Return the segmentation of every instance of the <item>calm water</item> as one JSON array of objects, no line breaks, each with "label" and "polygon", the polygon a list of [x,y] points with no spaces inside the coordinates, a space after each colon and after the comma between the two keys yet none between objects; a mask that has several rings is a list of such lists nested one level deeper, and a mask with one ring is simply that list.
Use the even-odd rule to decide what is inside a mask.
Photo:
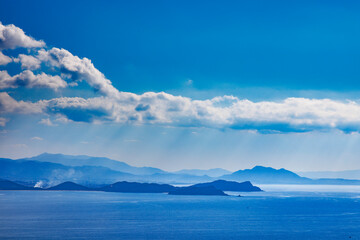
[{"label": "calm water", "polygon": [[288,186],[274,186],[262,186],[268,192],[246,194],[242,197],[171,196],[164,194],[136,194],[89,192],[60,192],[0,191],[0,239],[178,239],[351,239],[360,239],[360,187],[337,187],[330,189],[313,188],[311,193],[306,191],[306,187],[293,189]]}]

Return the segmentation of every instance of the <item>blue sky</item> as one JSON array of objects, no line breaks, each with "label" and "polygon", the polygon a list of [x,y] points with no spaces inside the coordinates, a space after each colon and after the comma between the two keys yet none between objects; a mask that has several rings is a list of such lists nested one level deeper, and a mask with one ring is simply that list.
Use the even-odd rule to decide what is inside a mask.
[{"label": "blue sky", "polygon": [[19,157],[35,155],[45,151],[110,157],[139,166],[155,166],[169,170],[222,167],[231,170],[262,165],[301,171],[308,170],[329,170],[360,169],[359,154],[360,105],[358,101],[360,86],[359,54],[360,26],[359,4],[354,1],[173,1],[35,1],[1,1],[0,20],[7,31],[19,28],[32,37],[14,46],[15,38],[0,40],[0,49],[8,61],[0,66],[3,73],[0,79],[1,102],[0,107],[0,150],[3,157]]}]

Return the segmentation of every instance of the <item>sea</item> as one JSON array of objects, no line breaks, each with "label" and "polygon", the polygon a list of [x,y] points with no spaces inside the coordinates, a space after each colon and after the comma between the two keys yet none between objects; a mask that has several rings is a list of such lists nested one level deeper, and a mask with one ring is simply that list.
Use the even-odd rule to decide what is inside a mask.
[{"label": "sea", "polygon": [[323,239],[360,239],[360,186],[279,185],[261,185],[265,192],[248,193],[227,192],[232,196],[177,196],[162,194],[118,193],[70,191],[0,191],[0,239],[32,239],[36,240],[67,239],[228,239],[284,239],[288,240]]}]

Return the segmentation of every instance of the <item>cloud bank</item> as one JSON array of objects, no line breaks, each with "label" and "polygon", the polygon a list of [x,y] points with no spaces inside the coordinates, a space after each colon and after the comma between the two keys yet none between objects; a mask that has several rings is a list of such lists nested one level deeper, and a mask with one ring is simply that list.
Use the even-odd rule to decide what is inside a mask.
[{"label": "cloud bank", "polygon": [[[92,63],[90,59],[75,56],[65,49],[53,48],[47,49],[43,41],[38,41],[26,35],[21,29],[11,25],[4,26],[0,23],[0,48],[5,49],[21,47],[38,49],[27,55],[21,54],[13,61],[20,64],[24,71],[11,77],[6,70],[0,72],[0,89],[6,90],[22,87],[32,88],[41,87],[55,90],[73,86],[79,82],[84,81],[97,92],[99,96],[91,98],[73,97],[64,97],[40,100],[35,102],[16,100],[6,92],[0,92],[0,114],[42,114],[48,116],[40,123],[54,126],[51,119],[62,119],[61,122],[113,123],[124,124],[155,124],[167,126],[225,128],[256,130],[260,132],[301,132],[305,131],[339,129],[345,132],[360,131],[360,103],[353,101],[339,101],[328,99],[289,98],[278,101],[262,101],[256,102],[232,96],[222,96],[204,100],[196,100],[186,97],[176,96],[163,92],[148,92],[140,94],[119,91],[112,84]],[[43,72],[35,75],[32,70],[41,71],[42,67],[55,70],[57,75],[53,76]]]}]

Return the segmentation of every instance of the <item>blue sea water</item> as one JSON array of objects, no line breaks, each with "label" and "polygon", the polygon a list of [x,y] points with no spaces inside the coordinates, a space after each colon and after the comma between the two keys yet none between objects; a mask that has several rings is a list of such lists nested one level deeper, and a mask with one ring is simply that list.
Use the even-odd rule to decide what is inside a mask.
[{"label": "blue sea water", "polygon": [[231,196],[174,196],[163,194],[138,194],[97,192],[47,191],[0,191],[0,239],[104,239],[302,239],[360,239],[360,188],[350,186],[324,187],[278,186],[261,186],[268,191],[260,193],[242,193],[243,197]]}]

